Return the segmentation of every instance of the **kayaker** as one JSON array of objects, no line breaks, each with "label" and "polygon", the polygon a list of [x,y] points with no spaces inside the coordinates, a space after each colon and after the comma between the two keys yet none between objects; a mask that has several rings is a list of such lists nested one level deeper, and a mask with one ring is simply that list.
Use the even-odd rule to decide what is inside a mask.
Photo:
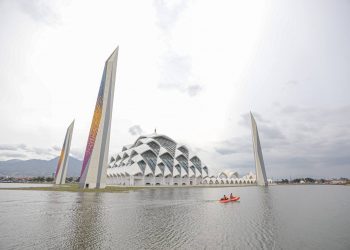
[{"label": "kayaker", "polygon": [[223,198],[220,199],[223,200],[228,200],[228,198],[226,196],[225,194]]},{"label": "kayaker", "polygon": [[233,199],[235,197],[231,194],[233,193],[230,194],[230,199]]}]

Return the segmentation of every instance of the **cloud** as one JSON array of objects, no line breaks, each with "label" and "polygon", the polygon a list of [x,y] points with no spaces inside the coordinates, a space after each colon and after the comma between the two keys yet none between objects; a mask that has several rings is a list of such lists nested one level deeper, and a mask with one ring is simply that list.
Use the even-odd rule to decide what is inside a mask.
[{"label": "cloud", "polygon": [[202,86],[197,83],[192,74],[192,69],[191,60],[189,56],[181,56],[174,54],[168,54],[163,57],[161,61],[160,68],[160,75],[159,88],[169,90],[177,90],[183,93],[187,94],[191,97],[198,95],[203,89]]},{"label": "cloud", "polygon": [[160,67],[161,79],[160,83],[160,87],[169,88],[176,88],[181,87],[186,84],[190,77],[191,67],[190,57],[186,56],[182,56],[171,54],[172,55],[167,55],[163,57]]},{"label": "cloud", "polygon": [[29,16],[34,20],[38,22],[44,23],[50,25],[54,25],[60,22],[61,17],[60,19],[58,8],[60,7],[53,1],[37,0],[27,1],[29,0],[16,0],[15,2],[19,7],[21,11]]},{"label": "cloud", "polygon": [[[269,176],[303,176],[308,175],[318,177],[343,176],[350,177],[350,135],[347,130],[350,126],[350,106],[343,107],[332,109],[316,109],[288,106],[279,109],[278,119],[269,121],[255,114],[266,167]],[[244,168],[246,166],[253,167],[253,153],[250,132],[250,127],[246,126],[250,134],[236,137],[216,143],[214,148],[216,152],[224,158],[223,163],[224,167],[230,168],[234,162],[234,167]],[[244,125],[250,121],[247,121],[248,114],[244,114],[239,124]],[[258,122],[260,120],[264,122]]]},{"label": "cloud", "polygon": [[23,150],[27,149],[27,146],[24,144],[0,144],[0,151],[3,150],[7,150],[12,151],[20,149]]},{"label": "cloud", "polygon": [[182,93],[184,93],[191,97],[198,95],[203,89],[203,88],[198,82],[193,75],[191,57],[188,55],[180,55],[172,51],[172,42],[173,44],[171,33],[178,20],[180,15],[187,7],[188,2],[183,0],[177,1],[169,1],[155,0],[154,5],[156,12],[157,24],[162,33],[163,40],[166,45],[167,49],[161,57],[159,65],[160,69],[160,78],[158,88],[165,90],[176,90]]},{"label": "cloud", "polygon": [[290,80],[286,82],[287,85],[294,86],[299,84],[299,82],[295,80]]},{"label": "cloud", "polygon": [[[246,113],[245,113],[240,116],[241,118],[238,123],[240,126],[247,127],[251,128],[251,122],[250,113],[248,112]],[[259,113],[253,112],[252,113],[256,121],[260,123],[258,124],[265,123],[269,123],[269,121],[263,118]]]},{"label": "cloud", "polygon": [[[329,4],[319,3],[320,12],[311,13],[300,10],[313,8],[305,0],[302,5],[273,4],[267,8],[261,4],[253,8],[242,1],[229,1],[219,4],[207,1],[143,1],[139,8],[128,2],[112,1],[101,4],[86,2],[69,1],[67,8],[63,7],[62,1],[28,0],[0,0],[1,17],[0,62],[2,71],[0,85],[2,144],[10,144],[15,142],[26,143],[28,149],[6,145],[0,152],[0,158],[9,153],[23,154],[27,157],[49,157],[58,156],[68,118],[77,117],[72,145],[77,147],[75,154],[81,157],[84,152],[97,90],[105,58],[116,43],[120,43],[121,52],[118,64],[116,98],[112,125],[111,150],[118,149],[132,140],[132,136],[127,132],[130,126],[136,124],[149,128],[157,124],[165,129],[169,136],[182,139],[185,143],[207,149],[199,155],[211,170],[216,167],[254,169],[248,111],[251,107],[257,121],[266,164],[269,175],[326,174],[330,175],[348,172],[349,108],[340,106],[349,105],[348,94],[350,90],[348,65],[349,51],[348,39],[333,39],[341,34],[345,38],[349,37],[349,28],[338,23],[349,19],[349,5],[344,2],[332,5],[338,16],[329,16]],[[325,24],[323,29],[309,33],[315,23]],[[59,148],[36,150],[31,147],[49,146],[57,144]],[[240,121],[242,126],[231,123],[242,113],[246,116]],[[282,21],[292,18],[295,13],[300,13],[300,18],[291,23]],[[271,8],[280,10],[281,15],[270,16]],[[61,25],[54,29],[46,26],[57,23]],[[151,95],[155,97],[146,102],[143,97]],[[226,116],[232,112],[236,116],[230,120]],[[86,51],[90,51],[88,60],[80,60],[86,57]],[[269,41],[279,41],[277,47]],[[285,30],[285,36],[280,36],[281,30]],[[156,112],[150,112],[154,107],[158,107]]]},{"label": "cloud", "polygon": [[226,155],[244,153],[249,152],[252,150],[251,139],[249,136],[244,136],[240,137],[232,138],[219,142],[215,148],[216,152],[222,155]]},{"label": "cloud", "polygon": [[154,3],[153,2],[156,11],[157,21],[157,25],[164,31],[168,31],[173,28],[181,12],[185,9],[187,5],[187,1],[183,0],[177,1],[171,1],[155,0]]},{"label": "cloud", "polygon": [[56,146],[46,148],[36,147],[30,147],[24,144],[0,144],[0,160],[6,160],[16,158],[24,160],[27,159],[51,159],[59,155],[60,148],[58,151]]},{"label": "cloud", "polygon": [[132,135],[140,135],[144,132],[140,126],[141,125],[135,125],[129,128],[129,133]]},{"label": "cloud", "polygon": [[290,113],[288,114],[295,113],[296,113],[301,111],[302,110],[295,106],[287,106],[285,107],[284,107],[280,110],[284,113]]},{"label": "cloud", "polygon": [[60,147],[56,145],[52,146],[52,149],[56,151],[61,151],[61,147]]},{"label": "cloud", "polygon": [[238,152],[234,149],[228,148],[230,147],[226,148],[222,147],[220,148],[215,148],[216,152],[217,152],[222,155],[227,155],[235,153],[236,153]]},{"label": "cloud", "polygon": [[[47,148],[37,147],[31,147],[24,144],[0,144],[0,160],[18,159],[22,160],[33,159],[44,159],[48,160],[59,156],[62,148],[56,145]],[[81,160],[83,158],[84,150],[80,148],[70,148],[70,155],[76,158]]]},{"label": "cloud", "polygon": [[84,156],[85,151],[83,149],[79,148],[71,148],[70,153],[70,155],[77,159],[82,160]]},{"label": "cloud", "polygon": [[188,87],[186,91],[189,95],[190,96],[195,96],[200,93],[203,89],[203,87],[199,85],[192,85]]},{"label": "cloud", "polygon": [[27,156],[26,154],[13,152],[1,152],[1,159],[14,159],[12,158],[21,159],[26,158]]},{"label": "cloud", "polygon": [[259,131],[259,133],[272,140],[277,139],[284,139],[285,137],[282,132],[280,128],[272,126],[268,126],[263,124],[260,128]]},{"label": "cloud", "polygon": [[5,144],[1,145],[0,146],[0,150],[14,150],[18,148],[14,145],[10,145]]}]

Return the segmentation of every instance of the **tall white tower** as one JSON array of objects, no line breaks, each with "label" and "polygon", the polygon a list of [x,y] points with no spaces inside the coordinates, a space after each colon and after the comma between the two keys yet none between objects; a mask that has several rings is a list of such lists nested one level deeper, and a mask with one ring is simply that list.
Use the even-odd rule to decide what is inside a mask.
[{"label": "tall white tower", "polygon": [[67,172],[67,168],[69,157],[70,148],[72,137],[74,125],[74,119],[73,121],[67,129],[65,138],[58,163],[55,174],[54,183],[57,184],[65,184],[66,176]]},{"label": "tall white tower", "polygon": [[253,148],[255,161],[256,171],[256,175],[257,185],[262,186],[266,186],[268,185],[265,168],[262,151],[259,136],[256,122],[251,112],[250,113],[252,128],[252,132]]},{"label": "tall white tower", "polygon": [[106,184],[106,170],[108,163],[108,159],[110,136],[111,122],[112,118],[113,102],[118,52],[119,47],[118,46],[106,61],[98,95],[87,144],[80,177],[80,188],[105,188]]}]

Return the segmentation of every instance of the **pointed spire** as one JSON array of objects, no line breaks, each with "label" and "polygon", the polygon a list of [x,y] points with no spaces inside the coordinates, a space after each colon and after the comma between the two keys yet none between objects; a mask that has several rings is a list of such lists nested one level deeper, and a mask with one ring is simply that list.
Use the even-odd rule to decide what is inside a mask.
[{"label": "pointed spire", "polygon": [[69,126],[67,129],[65,138],[59,159],[54,177],[54,183],[57,184],[64,184],[65,182],[67,171],[69,156],[70,148],[72,137],[74,125],[74,120]]},{"label": "pointed spire", "polygon": [[116,61],[118,55],[119,47],[118,45],[117,47],[112,53],[106,61],[107,62]]},{"label": "pointed spire", "polygon": [[108,159],[110,135],[110,130],[112,118],[113,103],[116,73],[118,54],[118,46],[108,58],[105,64],[101,82],[91,124],[82,166],[80,178],[80,187],[85,188],[104,188],[106,185],[106,170]]},{"label": "pointed spire", "polygon": [[250,111],[252,130],[252,134],[253,148],[255,161],[256,171],[256,177],[257,185],[263,186],[267,186],[267,181],[265,168],[262,151],[259,136],[257,125],[255,120],[251,112]]}]

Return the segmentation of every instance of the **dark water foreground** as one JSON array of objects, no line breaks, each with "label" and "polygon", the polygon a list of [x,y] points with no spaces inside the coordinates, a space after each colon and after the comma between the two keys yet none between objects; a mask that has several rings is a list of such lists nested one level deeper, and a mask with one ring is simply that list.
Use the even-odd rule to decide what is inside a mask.
[{"label": "dark water foreground", "polygon": [[[350,186],[272,186],[267,188],[251,187],[205,188],[170,188],[148,189],[125,193],[82,193],[10,190],[0,190],[0,249],[170,249],[336,249],[350,249]],[[216,201],[222,194],[231,192],[241,196],[241,202],[221,204]]]}]

